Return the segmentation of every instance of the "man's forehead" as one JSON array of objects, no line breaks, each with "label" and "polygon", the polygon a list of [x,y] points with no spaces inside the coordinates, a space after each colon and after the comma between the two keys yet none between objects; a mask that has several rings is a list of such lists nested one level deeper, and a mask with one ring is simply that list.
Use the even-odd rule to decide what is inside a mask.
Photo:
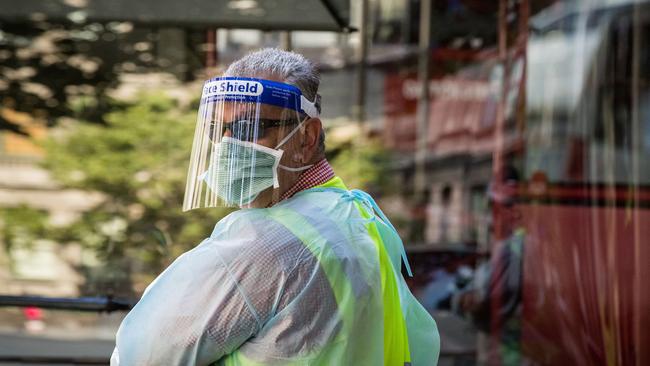
[{"label": "man's forehead", "polygon": [[[268,118],[274,117],[275,118],[282,118],[297,113],[290,109],[266,104],[262,104],[246,102],[225,102],[221,109],[223,112],[224,116],[257,115],[259,112],[259,115]],[[216,108],[216,112],[219,113],[220,108]]]}]

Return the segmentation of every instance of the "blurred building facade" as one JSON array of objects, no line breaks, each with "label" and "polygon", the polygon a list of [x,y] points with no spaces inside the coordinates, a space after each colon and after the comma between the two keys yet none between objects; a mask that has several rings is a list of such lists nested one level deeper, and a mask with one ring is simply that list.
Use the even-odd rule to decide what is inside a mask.
[{"label": "blurred building facade", "polygon": [[[506,1],[489,3],[468,1],[434,1],[431,19],[433,25],[429,111],[426,137],[417,134],[419,88],[414,57],[386,64],[384,139],[400,158],[396,168],[406,198],[414,185],[418,140],[426,138],[427,225],[410,250],[430,279],[427,285],[414,285],[426,305],[439,309],[442,288],[462,288],[458,293],[449,296],[452,306],[486,325],[477,346],[477,361],[489,364],[642,364],[649,358],[641,345],[645,342],[649,293],[642,284],[649,258],[643,238],[648,221],[646,176],[648,116],[647,104],[649,61],[644,45],[648,43],[648,2],[638,1],[564,2],[548,1]],[[386,26],[389,43],[411,38],[417,33],[404,31],[418,19],[418,14],[409,16],[409,6],[401,6]],[[473,281],[467,285],[461,285],[466,264],[476,266]],[[612,342],[600,340],[607,333]]]}]

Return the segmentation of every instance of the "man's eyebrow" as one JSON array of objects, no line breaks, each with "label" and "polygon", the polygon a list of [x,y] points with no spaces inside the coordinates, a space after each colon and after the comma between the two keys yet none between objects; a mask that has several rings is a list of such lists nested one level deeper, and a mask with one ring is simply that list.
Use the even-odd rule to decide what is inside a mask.
[{"label": "man's eyebrow", "polygon": [[211,123],[226,123],[228,124],[234,122],[243,120],[252,121],[252,119],[251,118],[238,116],[239,117],[229,118],[224,118],[220,120],[216,118],[211,119]]}]

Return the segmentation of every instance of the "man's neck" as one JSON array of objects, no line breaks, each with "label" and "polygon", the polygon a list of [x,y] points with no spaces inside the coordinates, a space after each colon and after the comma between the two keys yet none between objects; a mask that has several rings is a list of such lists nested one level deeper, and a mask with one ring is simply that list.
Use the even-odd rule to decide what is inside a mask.
[{"label": "man's neck", "polygon": [[309,189],[322,184],[335,177],[335,175],[332,168],[325,158],[322,158],[310,168],[303,172],[293,186],[281,195],[280,201],[290,198],[297,193],[304,190]]}]

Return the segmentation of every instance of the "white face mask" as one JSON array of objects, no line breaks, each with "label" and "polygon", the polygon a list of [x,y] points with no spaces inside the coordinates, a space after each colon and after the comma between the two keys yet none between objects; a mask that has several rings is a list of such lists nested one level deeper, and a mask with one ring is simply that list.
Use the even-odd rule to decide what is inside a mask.
[{"label": "white face mask", "polygon": [[255,200],[261,192],[271,187],[279,188],[278,168],[293,172],[299,172],[308,169],[314,165],[310,165],[294,168],[279,165],[284,151],[279,148],[283,145],[299,130],[306,120],[298,125],[295,129],[284,138],[280,142],[274,149],[258,144],[239,140],[229,137],[223,137],[221,142],[217,143],[216,152],[213,156],[213,160],[207,171],[199,177],[225,202],[230,205],[246,206]]}]

